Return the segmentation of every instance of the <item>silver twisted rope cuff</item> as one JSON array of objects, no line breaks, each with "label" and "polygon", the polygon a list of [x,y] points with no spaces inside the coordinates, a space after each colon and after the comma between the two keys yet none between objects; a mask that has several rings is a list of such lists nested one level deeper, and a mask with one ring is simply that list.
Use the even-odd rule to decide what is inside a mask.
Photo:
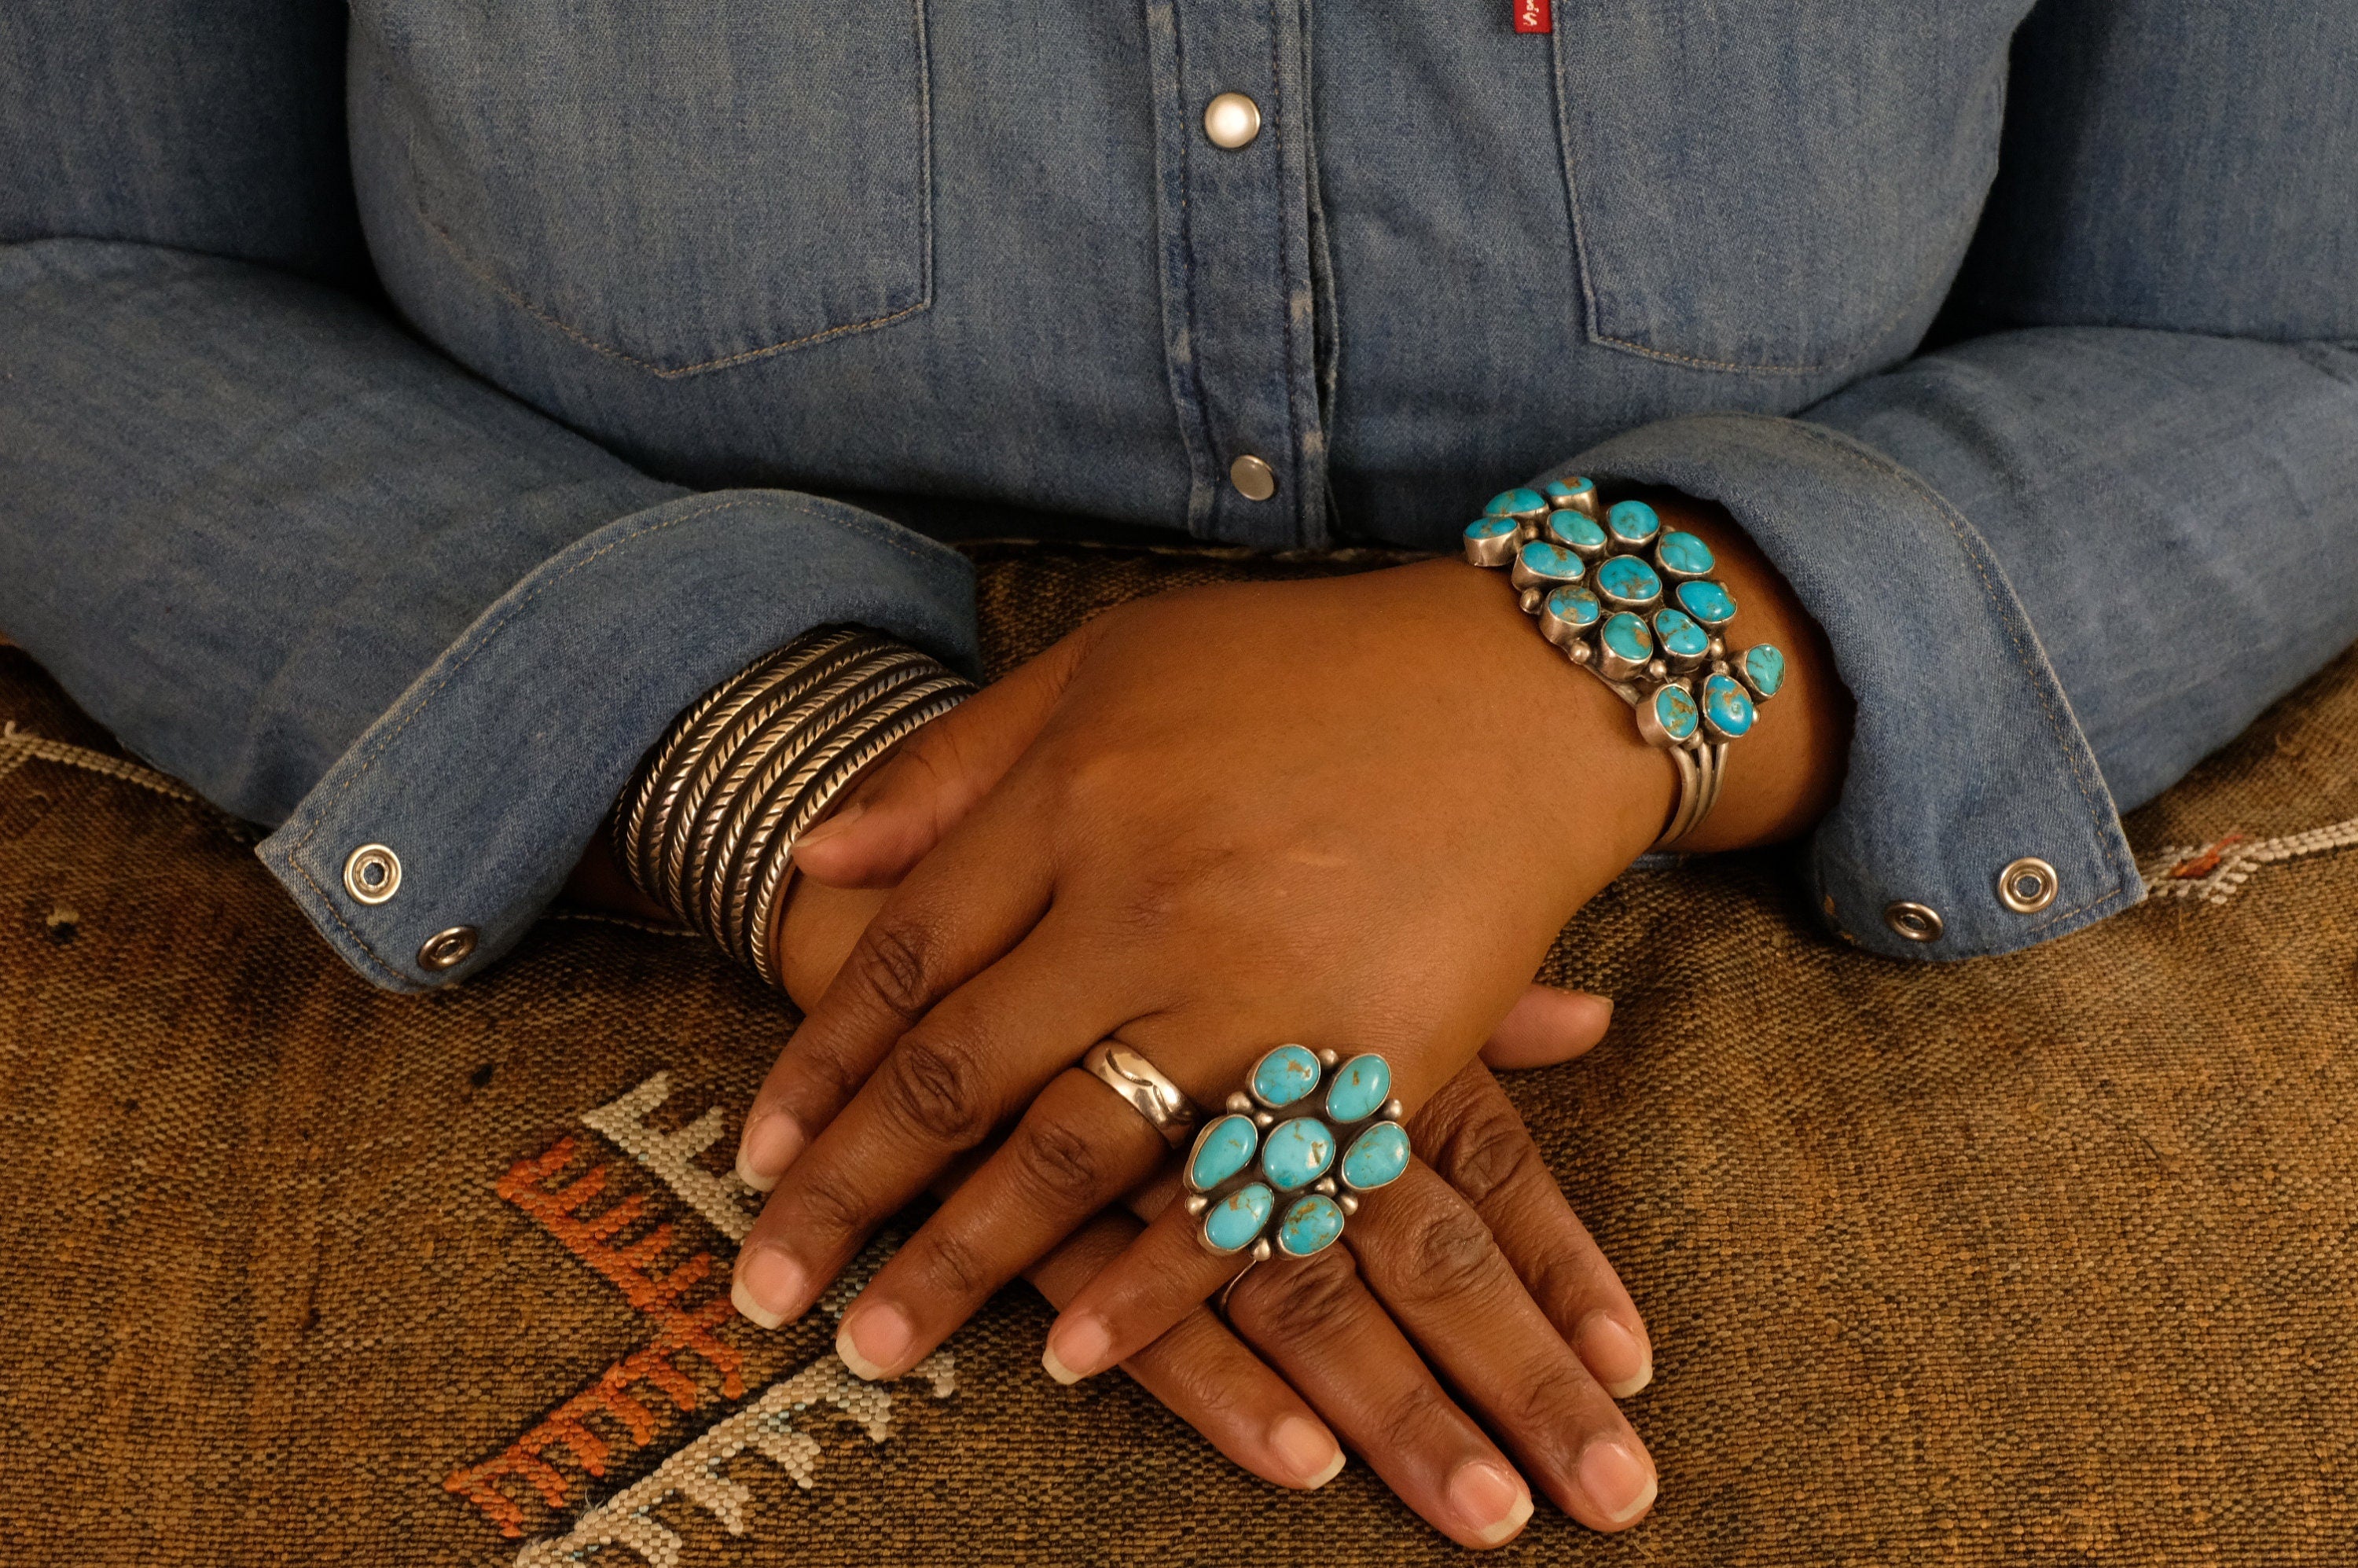
[{"label": "silver twisted rope cuff", "polygon": [[615,806],[612,838],[622,868],[633,885],[683,923],[710,937],[771,985],[779,983],[771,947],[773,918],[793,877],[791,850],[860,773],[901,741],[964,700],[975,688],[931,657],[880,633],[860,627],[827,627],[806,633],[752,664],[688,706],[652,749]]}]

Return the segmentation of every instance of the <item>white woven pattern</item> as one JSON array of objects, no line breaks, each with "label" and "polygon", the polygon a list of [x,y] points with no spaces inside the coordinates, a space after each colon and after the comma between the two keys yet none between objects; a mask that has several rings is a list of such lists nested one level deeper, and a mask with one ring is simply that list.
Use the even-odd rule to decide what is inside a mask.
[{"label": "white woven pattern", "polygon": [[2232,833],[2204,845],[2166,847],[2143,859],[2140,868],[2149,896],[2195,900],[2207,904],[2224,903],[2261,866],[2358,846],[2358,817],[2283,837],[2257,839]]},{"label": "white woven pattern", "polygon": [[741,1201],[752,1192],[732,1173],[717,1176],[695,1162],[720,1136],[723,1121],[721,1108],[715,1105],[676,1132],[661,1133],[647,1126],[644,1118],[669,1098],[671,1087],[668,1071],[659,1071],[623,1096],[583,1114],[581,1120],[635,1159],[732,1242],[743,1240],[754,1218]]},{"label": "white woven pattern", "polygon": [[[553,1568],[579,1563],[608,1547],[626,1548],[654,1568],[680,1568],[686,1545],[680,1536],[653,1517],[653,1509],[678,1495],[714,1516],[730,1535],[743,1535],[754,1509],[752,1491],[719,1468],[750,1447],[782,1467],[802,1489],[812,1489],[821,1445],[794,1424],[807,1411],[823,1405],[836,1406],[862,1425],[872,1442],[882,1444],[889,1436],[892,1391],[857,1378],[831,1353],[766,1389],[753,1402],[670,1454],[652,1474],[586,1510],[565,1535],[529,1542],[516,1556],[516,1568]],[[951,1353],[939,1349],[906,1375],[928,1379],[936,1399],[948,1399],[955,1390]]]},{"label": "white woven pattern", "polygon": [[93,751],[40,738],[22,730],[13,719],[0,727],[0,777],[5,777],[28,761],[42,761],[77,768],[128,783],[176,800],[196,804],[199,798],[187,785],[161,773]]}]

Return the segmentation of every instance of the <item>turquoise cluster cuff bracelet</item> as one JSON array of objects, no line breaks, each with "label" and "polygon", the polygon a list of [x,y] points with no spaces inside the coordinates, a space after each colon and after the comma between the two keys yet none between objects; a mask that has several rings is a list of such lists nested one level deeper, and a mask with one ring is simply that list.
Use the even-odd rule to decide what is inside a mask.
[{"label": "turquoise cluster cuff bracelet", "polygon": [[1681,784],[1678,802],[1655,849],[1673,849],[1710,815],[1725,780],[1728,745],[1752,731],[1764,703],[1783,685],[1786,663],[1782,651],[1766,642],[1731,652],[1725,633],[1738,611],[1733,594],[1711,576],[1717,565],[1706,543],[1692,533],[1664,529],[1655,510],[1642,501],[1624,500],[1604,508],[1593,481],[1575,476],[1499,493],[1463,532],[1466,558],[1477,567],[1508,569],[1524,611],[1535,617],[1541,635],[1631,706],[1641,738],[1671,756]]},{"label": "turquoise cluster cuff bracelet", "polygon": [[1256,1263],[1276,1252],[1291,1258],[1313,1257],[1337,1240],[1363,1195],[1389,1184],[1406,1172],[1411,1152],[1401,1103],[1390,1096],[1391,1072],[1383,1056],[1366,1053],[1343,1061],[1336,1052],[1288,1044],[1264,1054],[1248,1076],[1246,1089],[1229,1095],[1223,1114],[1201,1129],[1184,1169],[1188,1213],[1200,1218],[1198,1238],[1206,1250],[1224,1257],[1248,1252]]}]

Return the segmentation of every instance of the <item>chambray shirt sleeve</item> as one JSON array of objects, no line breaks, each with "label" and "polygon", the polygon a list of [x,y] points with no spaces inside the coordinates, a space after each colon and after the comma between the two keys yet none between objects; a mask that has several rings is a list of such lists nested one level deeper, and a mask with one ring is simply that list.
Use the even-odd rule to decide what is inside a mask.
[{"label": "chambray shirt sleeve", "polygon": [[[276,827],[259,854],[338,952],[377,985],[416,990],[465,978],[508,949],[555,893],[647,745],[701,690],[812,624],[862,622],[973,667],[971,574],[956,554],[869,514],[806,495],[765,489],[696,493],[654,480],[428,351],[353,292],[368,278],[341,149],[341,5],[324,0],[29,0],[0,9],[0,625],[133,750],[239,816]],[[364,905],[343,888],[345,860],[372,841],[394,848],[404,873],[392,900]],[[438,974],[417,963],[427,937],[462,925],[481,934],[472,957]]]},{"label": "chambray shirt sleeve", "polygon": [[[2331,44],[2288,55],[2280,29],[2244,28],[2235,8],[2137,0],[2049,0],[2017,37],[2002,168],[1953,305],[1988,330],[1860,382],[1792,418],[1714,414],[1642,426],[1579,456],[1572,470],[1674,487],[1723,503],[1769,555],[1823,626],[1858,709],[1846,783],[1806,856],[1816,902],[1834,930],[1879,954],[1931,960],[2004,952],[2070,932],[2140,900],[2145,890],[2117,815],[2155,795],[2358,635],[2358,60]],[[2060,873],[2052,905],[2021,914],[1998,897],[2001,869],[2029,855]],[[1938,940],[1909,942],[1885,915],[1899,901],[1930,905],[1944,922]]]}]

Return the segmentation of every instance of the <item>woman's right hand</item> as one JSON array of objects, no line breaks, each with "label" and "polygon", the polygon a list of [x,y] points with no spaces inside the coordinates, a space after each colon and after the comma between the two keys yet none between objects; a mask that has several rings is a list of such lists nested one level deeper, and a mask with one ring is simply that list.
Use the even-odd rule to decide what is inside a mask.
[{"label": "woman's right hand", "polygon": [[[1514,1108],[1485,1064],[1471,1064],[1421,1108],[1410,1127],[1422,1160],[1350,1227],[1348,1242],[1311,1261],[1253,1269],[1230,1294],[1226,1322],[1204,1305],[1121,1366],[1234,1462],[1271,1483],[1299,1489],[1321,1486],[1342,1467],[1340,1437],[1420,1516],[1464,1546],[1497,1546],[1518,1533],[1531,1511],[1531,1485],[1591,1529],[1617,1530],[1642,1518],[1657,1493],[1650,1455],[1614,1402],[1646,1387],[1653,1368],[1646,1327],[1612,1267],[1569,1206]],[[789,992],[806,1003],[822,991],[884,894],[796,882],[780,950]],[[1576,1056],[1603,1034],[1611,1010],[1598,999],[1533,986],[1483,1052],[1498,1065],[1536,1065]],[[1177,1194],[1169,1173],[1116,1209],[1106,1210],[1025,1273],[1061,1309]],[[848,1337],[838,1347],[859,1368]]]}]

